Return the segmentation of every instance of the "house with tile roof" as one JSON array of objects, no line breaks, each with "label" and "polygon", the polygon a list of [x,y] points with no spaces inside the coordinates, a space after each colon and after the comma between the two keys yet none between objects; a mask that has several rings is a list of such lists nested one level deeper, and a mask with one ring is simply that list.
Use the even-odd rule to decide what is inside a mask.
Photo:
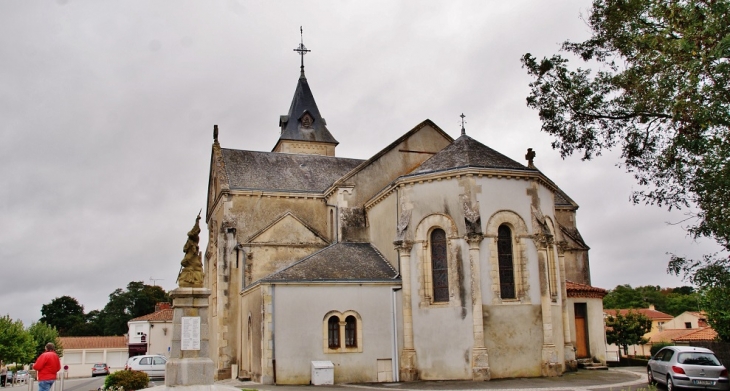
[{"label": "house with tile roof", "polygon": [[649,338],[653,335],[667,328],[665,324],[673,320],[674,316],[656,310],[653,304],[648,307],[650,308],[626,309],[604,309],[604,313],[610,316],[615,316],[620,313],[623,317],[630,311],[644,315],[652,321],[652,325],[651,330],[643,337]]},{"label": "house with tile roof", "polygon": [[[647,340],[646,344],[629,346],[629,355],[649,356],[652,345],[658,343],[672,343],[678,345],[689,345],[694,341],[708,342],[716,339],[717,333],[707,324],[706,317],[702,312],[687,311],[675,317],[657,310],[651,304],[650,307],[645,309],[622,309],[618,310],[610,309],[604,309],[605,314],[614,316],[618,313],[625,315],[630,311],[637,312],[651,319],[652,321],[652,330],[644,335]],[[609,345],[607,350],[612,351],[618,348],[614,345]]]},{"label": "house with tile roof", "polygon": [[675,317],[671,320],[666,323],[662,326],[667,329],[696,329],[706,327],[708,327],[707,318],[705,312],[693,311],[687,311]]},{"label": "house with tile roof", "polygon": [[529,149],[524,165],[469,136],[463,125],[456,139],[427,118],[365,160],[335,156],[338,143],[318,107],[302,66],[288,113],[279,118],[278,140],[270,152],[223,148],[215,125],[209,172],[206,216],[209,238],[205,256],[205,284],[211,291],[208,323],[211,337],[207,348],[215,363],[218,378],[240,377],[270,384],[309,384],[312,361],[332,361],[335,382],[360,382],[463,379],[482,380],[521,376],[557,376],[576,367],[578,357],[606,362],[601,298],[605,291],[591,286],[587,247],[576,225],[578,204],[534,164],[534,153]]},{"label": "house with tile roof", "polygon": [[128,345],[129,357],[146,354],[157,354],[169,357],[172,344],[172,331],[173,311],[170,303],[157,303],[155,307],[155,312],[146,315],[131,319],[128,323]]},{"label": "house with tile roof", "polygon": [[90,377],[93,365],[97,363],[106,363],[109,367],[111,372],[124,369],[128,356],[127,338],[123,336],[89,336],[87,337],[58,337],[64,350],[61,360],[62,367],[68,366],[67,376],[71,378],[80,377]]}]

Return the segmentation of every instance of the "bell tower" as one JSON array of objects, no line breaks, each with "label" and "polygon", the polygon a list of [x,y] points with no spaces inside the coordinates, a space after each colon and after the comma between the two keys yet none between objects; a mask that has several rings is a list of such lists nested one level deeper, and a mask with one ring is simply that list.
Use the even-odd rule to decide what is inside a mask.
[{"label": "bell tower", "polygon": [[[298,53],[301,58],[300,75],[291,105],[288,114],[280,116],[279,125],[281,130],[280,137],[272,152],[303,154],[313,154],[329,156],[335,156],[335,148],[338,142],[327,129],[325,120],[321,116],[305,76],[303,59],[305,54],[311,51],[303,45],[303,36],[300,44],[294,51]],[[299,32],[303,35],[302,27]]]}]

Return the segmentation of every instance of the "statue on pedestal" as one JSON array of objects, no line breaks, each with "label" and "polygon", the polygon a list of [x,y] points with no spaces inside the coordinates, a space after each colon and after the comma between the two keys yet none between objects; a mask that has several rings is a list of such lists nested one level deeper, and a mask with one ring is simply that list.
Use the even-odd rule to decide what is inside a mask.
[{"label": "statue on pedestal", "polygon": [[183,248],[185,255],[181,263],[181,268],[177,280],[179,287],[184,287],[203,288],[204,276],[201,254],[198,245],[199,241],[199,235],[201,231],[199,224],[201,217],[199,212],[194,227],[187,234],[188,238]]}]

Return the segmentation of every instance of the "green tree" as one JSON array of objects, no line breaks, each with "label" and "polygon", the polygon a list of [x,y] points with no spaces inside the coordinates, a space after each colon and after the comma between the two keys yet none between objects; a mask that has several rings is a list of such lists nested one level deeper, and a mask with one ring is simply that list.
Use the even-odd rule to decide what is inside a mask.
[{"label": "green tree", "polygon": [[606,333],[607,342],[610,344],[615,344],[623,349],[625,355],[628,355],[628,345],[643,344],[649,341],[642,336],[650,331],[652,324],[649,318],[639,313],[630,310],[624,315],[618,313],[614,316],[608,316],[606,323],[607,328]]},{"label": "green tree", "polygon": [[52,326],[50,326],[43,322],[39,321],[32,324],[27,330],[34,340],[35,348],[33,357],[36,358],[45,351],[45,345],[50,342],[54,343],[56,352],[59,356],[63,356],[63,347],[59,338],[58,331]]},{"label": "green tree", "polygon": [[701,260],[694,261],[678,257],[674,257],[670,263],[669,268],[670,272],[677,275],[683,275],[699,288],[700,306],[707,314],[707,320],[711,327],[717,332],[720,339],[726,342],[730,342],[730,294],[730,260],[715,258],[708,254]]},{"label": "green tree", "polygon": [[686,286],[684,287],[676,288],[666,291],[666,303],[662,310],[662,311],[674,316],[676,316],[686,311],[700,311],[700,295],[691,287]]},{"label": "green tree", "polygon": [[[522,57],[523,66],[534,79],[526,105],[537,110],[542,121],[542,130],[554,136],[553,148],[558,149],[563,157],[579,152],[586,161],[606,149],[620,148],[623,167],[632,173],[641,187],[632,197],[634,202],[643,202],[670,209],[696,207],[685,222],[689,235],[714,239],[726,253],[709,255],[699,260],[672,256],[668,269],[672,273],[683,274],[700,288],[700,294],[705,297],[730,286],[722,277],[706,283],[697,273],[707,270],[723,273],[730,271],[727,253],[730,246],[730,2],[710,0],[594,0],[587,21],[593,36],[582,42],[564,41],[561,50],[598,69],[569,69],[569,60],[557,54],[540,60],[528,53]],[[726,322],[719,312],[707,313],[710,324]]]},{"label": "green tree", "polygon": [[642,308],[646,308],[645,303],[641,296],[640,292],[636,290],[626,283],[625,285],[617,285],[614,289],[609,291],[603,300],[603,306],[607,309],[619,309]]},{"label": "green tree", "polygon": [[109,295],[109,301],[102,311],[98,314],[98,320],[101,325],[104,335],[121,335],[128,332],[127,322],[133,318],[145,315],[154,312],[155,306],[158,302],[165,302],[169,301],[169,297],[165,291],[160,287],[147,285],[142,282],[130,282],[127,286],[127,290],[117,289]]},{"label": "green tree", "polygon": [[34,341],[32,336],[25,329],[21,320],[13,321],[8,314],[0,318],[0,361],[7,363],[12,362],[25,364],[30,362],[34,357]]},{"label": "green tree", "polygon": [[728,249],[730,240],[730,100],[730,2],[709,0],[670,1],[662,0],[594,0],[588,22],[594,35],[584,42],[564,42],[561,49],[597,66],[598,70],[593,76],[590,69],[568,70],[568,60],[558,55],[538,60],[528,53],[522,57],[523,65],[535,80],[530,84],[531,93],[527,99],[528,106],[537,109],[543,123],[542,130],[556,137],[553,146],[564,156],[580,151],[586,160],[612,147],[620,147],[624,166],[632,172],[643,189],[634,194],[634,200],[675,208],[695,205],[700,209],[688,229],[693,235],[713,238]]},{"label": "green tree", "polygon": [[49,303],[42,306],[41,311],[42,316],[39,321],[56,328],[61,336],[67,336],[71,335],[72,330],[85,322],[84,308],[75,298],[68,296],[62,296],[54,299]]},{"label": "green tree", "polygon": [[687,311],[698,311],[700,299],[698,293],[694,291],[694,288],[688,286],[676,288],[662,288],[658,286],[641,286],[634,288],[627,284],[625,285],[620,285],[609,291],[603,300],[603,306],[607,309],[628,309],[647,308],[651,305],[654,305],[656,310],[675,316]]}]

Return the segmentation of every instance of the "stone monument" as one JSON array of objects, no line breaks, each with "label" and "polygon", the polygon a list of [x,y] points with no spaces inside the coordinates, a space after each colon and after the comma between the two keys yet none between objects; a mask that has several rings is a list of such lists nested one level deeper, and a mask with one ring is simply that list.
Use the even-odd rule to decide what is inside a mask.
[{"label": "stone monument", "polygon": [[208,313],[210,290],[204,287],[204,275],[198,243],[201,230],[199,224],[201,218],[199,212],[194,226],[187,234],[188,238],[183,248],[184,256],[178,276],[178,287],[168,293],[173,303],[173,328],[171,352],[166,365],[165,376],[165,386],[152,387],[158,391],[175,389],[175,391],[241,391],[229,386],[214,384],[215,365],[209,355],[209,338]]}]

